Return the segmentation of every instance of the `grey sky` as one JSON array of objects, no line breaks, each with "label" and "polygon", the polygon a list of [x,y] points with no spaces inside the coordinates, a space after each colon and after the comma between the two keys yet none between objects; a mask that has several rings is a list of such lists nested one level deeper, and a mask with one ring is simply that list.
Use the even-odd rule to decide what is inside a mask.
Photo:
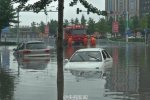
[{"label": "grey sky", "polygon": [[[92,14],[92,13],[88,15],[87,14],[86,12],[82,12],[78,14],[76,14],[76,10],[77,8],[81,8],[82,10],[86,10],[79,2],[78,5],[72,6],[74,7],[69,7],[69,4],[71,0],[65,0],[64,11],[64,19],[66,19],[70,20],[71,18],[76,19],[74,18],[78,18],[80,19],[82,15],[82,14],[88,19],[90,17],[94,19],[96,21],[98,21],[100,17],[101,17],[103,16],[99,16],[95,14]],[[21,21],[20,25],[30,25],[32,21],[39,23],[42,21],[46,23],[46,15],[42,12],[41,12],[37,14],[38,13],[26,12],[20,12],[20,23]],[[92,6],[94,6],[101,10],[105,10],[105,0],[86,0],[90,3],[94,5]],[[52,19],[57,20],[58,16],[57,12],[49,12],[47,17],[47,21],[51,20]],[[55,3],[50,4],[50,6],[55,6],[53,7],[48,7],[48,9],[55,10],[56,10],[57,6],[57,2],[53,2]]]}]

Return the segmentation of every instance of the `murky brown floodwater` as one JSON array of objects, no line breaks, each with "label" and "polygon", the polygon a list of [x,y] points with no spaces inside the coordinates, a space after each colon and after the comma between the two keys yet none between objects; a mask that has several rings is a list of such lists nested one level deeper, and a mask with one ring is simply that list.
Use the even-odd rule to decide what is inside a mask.
[{"label": "murky brown floodwater", "polygon": [[[112,68],[106,68],[106,77],[99,77],[99,72],[90,72],[88,73],[84,72],[80,73],[77,71],[64,71],[65,85],[64,96],[64,100],[150,100],[150,47],[146,46],[142,44],[112,44],[105,44],[97,45],[97,47],[102,47],[106,49],[112,55],[114,63]],[[29,64],[25,62],[21,65],[18,66],[18,62],[13,55],[13,48],[15,48],[11,46],[9,47],[0,47],[1,62],[0,71],[0,100],[57,100],[56,74],[57,69],[56,62],[56,53],[55,49],[51,50],[51,57],[49,62],[38,62],[33,64]],[[64,50],[64,58],[69,58],[75,50],[84,47],[69,47]]]}]

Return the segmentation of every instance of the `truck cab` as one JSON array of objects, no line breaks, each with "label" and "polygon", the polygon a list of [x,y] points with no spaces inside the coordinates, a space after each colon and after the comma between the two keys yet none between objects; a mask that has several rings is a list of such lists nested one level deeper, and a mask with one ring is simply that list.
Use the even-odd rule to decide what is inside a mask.
[{"label": "truck cab", "polygon": [[64,29],[64,41],[67,46],[68,42],[68,39],[71,38],[72,38],[72,44],[83,44],[85,36],[86,38],[87,36],[87,28],[85,26],[81,25],[72,25],[70,26],[66,26]]}]

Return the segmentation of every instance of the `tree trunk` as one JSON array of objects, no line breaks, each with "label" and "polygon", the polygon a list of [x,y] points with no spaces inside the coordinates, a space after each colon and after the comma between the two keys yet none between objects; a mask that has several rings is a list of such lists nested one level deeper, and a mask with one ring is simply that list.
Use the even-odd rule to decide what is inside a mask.
[{"label": "tree trunk", "polygon": [[64,81],[63,66],[63,16],[64,4],[64,0],[58,0],[58,26],[57,41],[57,49],[56,47],[57,51],[57,100],[63,100],[64,90]]}]

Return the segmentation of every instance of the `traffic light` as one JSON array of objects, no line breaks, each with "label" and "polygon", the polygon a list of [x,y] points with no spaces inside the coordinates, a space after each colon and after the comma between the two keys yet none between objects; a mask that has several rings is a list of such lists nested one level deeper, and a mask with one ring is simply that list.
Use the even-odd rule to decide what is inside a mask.
[{"label": "traffic light", "polygon": [[77,9],[77,13],[78,15],[80,11],[78,7]]},{"label": "traffic light", "polygon": [[88,7],[87,12],[88,15],[90,13],[90,9]]},{"label": "traffic light", "polygon": [[101,11],[101,15],[106,16],[108,15],[107,11]]},{"label": "traffic light", "polygon": [[77,9],[77,14],[80,14],[78,13],[83,11],[78,8]]}]

